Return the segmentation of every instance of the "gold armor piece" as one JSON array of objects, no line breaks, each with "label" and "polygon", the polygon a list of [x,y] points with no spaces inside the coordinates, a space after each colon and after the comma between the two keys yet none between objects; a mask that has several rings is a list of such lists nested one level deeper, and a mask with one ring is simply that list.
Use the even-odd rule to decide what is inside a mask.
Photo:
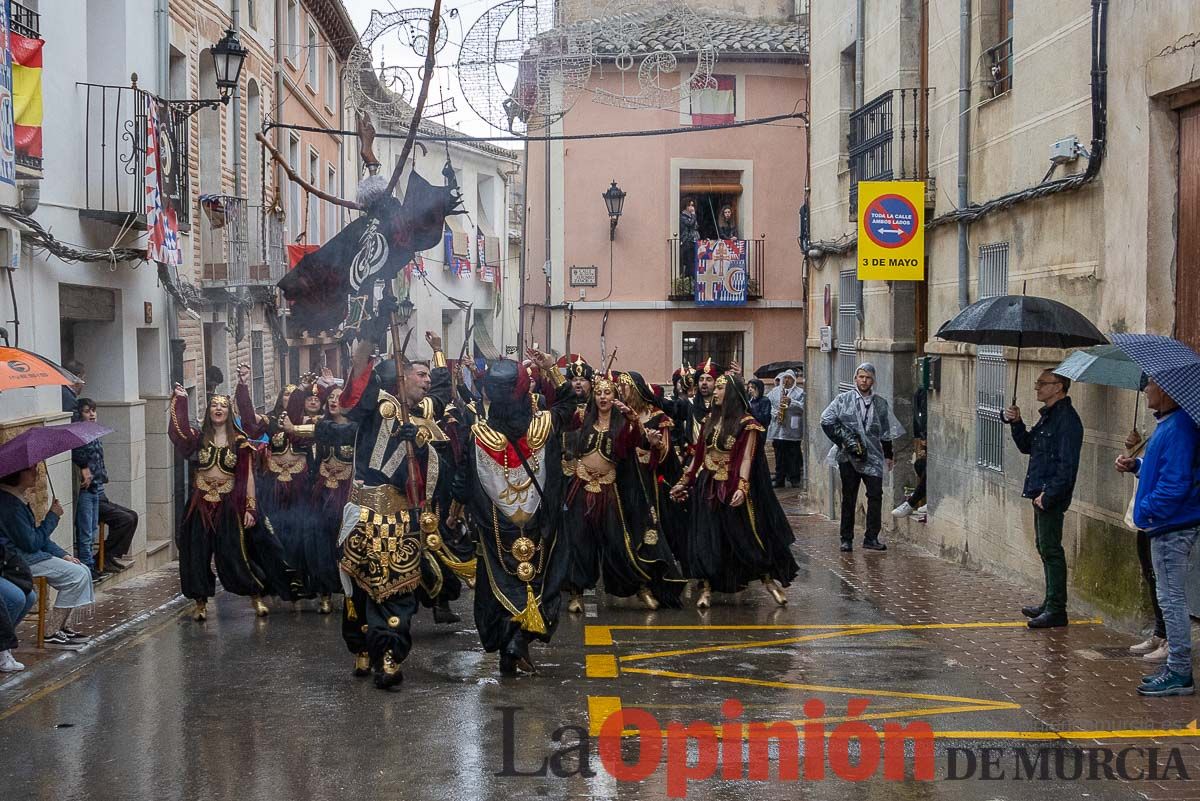
[{"label": "gold armor piece", "polygon": [[516,559],[522,562],[528,562],[532,559],[536,552],[536,545],[529,537],[521,536],[516,539],[512,545],[511,552]]},{"label": "gold armor piece", "polygon": [[533,565],[527,561],[522,561],[517,566],[517,577],[524,582],[530,582],[534,577],[536,572]]}]

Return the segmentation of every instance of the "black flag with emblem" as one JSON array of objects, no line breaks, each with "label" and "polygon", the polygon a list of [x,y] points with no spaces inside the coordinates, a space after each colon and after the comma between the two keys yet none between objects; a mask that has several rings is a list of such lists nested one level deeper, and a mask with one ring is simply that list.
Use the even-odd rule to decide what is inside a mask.
[{"label": "black flag with emblem", "polygon": [[458,187],[453,181],[442,187],[433,186],[414,171],[409,177],[403,203],[392,196],[386,196],[372,204],[364,215],[353,221],[319,249],[305,256],[278,284],[290,306],[294,331],[335,331],[347,316],[349,295],[367,294],[374,281],[392,279],[411,261],[416,253],[433,247],[442,242],[445,217],[463,213]]}]

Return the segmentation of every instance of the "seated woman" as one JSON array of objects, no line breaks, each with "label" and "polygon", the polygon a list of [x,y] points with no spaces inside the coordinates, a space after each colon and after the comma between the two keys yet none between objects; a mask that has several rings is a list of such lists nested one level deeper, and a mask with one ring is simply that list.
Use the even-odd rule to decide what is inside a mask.
[{"label": "seated woman", "polygon": [[12,652],[18,645],[15,628],[37,601],[37,596],[33,583],[33,578],[28,566],[12,547],[0,542],[0,672],[19,672],[25,667],[13,657]]},{"label": "seated woman", "polygon": [[58,591],[55,604],[47,622],[47,630],[53,633],[44,640],[46,647],[64,650],[79,650],[88,643],[88,638],[70,628],[69,623],[73,610],[94,604],[94,594],[90,570],[50,539],[63,513],[63,508],[57,498],[53,499],[50,509],[41,523],[37,524],[27,499],[37,480],[36,466],[0,478],[0,544],[11,550],[27,564],[32,577],[46,577],[48,585]]}]

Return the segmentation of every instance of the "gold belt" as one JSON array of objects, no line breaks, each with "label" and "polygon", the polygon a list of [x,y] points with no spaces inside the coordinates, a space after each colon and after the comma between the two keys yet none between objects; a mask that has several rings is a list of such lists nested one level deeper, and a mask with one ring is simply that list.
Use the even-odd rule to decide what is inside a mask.
[{"label": "gold belt", "polygon": [[706,451],[704,461],[704,467],[712,473],[717,481],[726,481],[729,477],[729,468],[731,457],[727,455],[716,456],[710,451]]},{"label": "gold belt", "polygon": [[204,493],[203,500],[213,503],[219,502],[223,496],[233,491],[234,487],[234,478],[214,478],[202,476],[196,476],[196,489]]},{"label": "gold belt", "polygon": [[611,468],[603,473],[593,473],[586,465],[581,462],[577,462],[575,468],[575,477],[579,480],[585,482],[585,490],[592,493],[600,493],[602,485],[609,485],[615,483],[616,472],[615,468]]},{"label": "gold belt", "polygon": [[325,487],[332,489],[337,488],[344,481],[352,477],[353,473],[353,465],[349,463],[334,459],[322,462],[319,469],[319,473],[324,480]]},{"label": "gold belt", "polygon": [[396,515],[410,509],[411,505],[403,492],[391,485],[383,485],[367,487],[355,484],[351,488],[349,495],[349,503],[368,508],[382,515]]},{"label": "gold belt", "polygon": [[277,480],[281,482],[290,482],[293,477],[303,472],[307,466],[305,459],[301,456],[294,455],[290,458],[283,458],[273,455],[268,455],[267,466],[269,470],[277,475]]},{"label": "gold belt", "polygon": [[572,459],[564,459],[562,462],[562,470],[564,476],[574,476],[576,471],[576,460]]}]

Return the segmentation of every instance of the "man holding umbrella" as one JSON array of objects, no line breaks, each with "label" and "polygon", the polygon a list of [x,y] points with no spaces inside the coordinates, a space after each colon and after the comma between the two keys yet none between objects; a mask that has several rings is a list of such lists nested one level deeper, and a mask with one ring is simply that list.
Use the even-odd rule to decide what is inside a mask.
[{"label": "man holding umbrella", "polygon": [[1030,430],[1025,426],[1019,407],[1014,404],[1003,413],[1018,449],[1030,457],[1023,493],[1033,503],[1037,550],[1043,562],[1046,589],[1042,604],[1022,608],[1031,629],[1067,626],[1067,567],[1062,542],[1064,518],[1073,496],[1083,438],[1083,425],[1068,396],[1071,381],[1046,369],[1035,382],[1036,397],[1042,405],[1038,422]]},{"label": "man holding umbrella", "polygon": [[1200,357],[1180,342],[1163,337],[1114,335],[1113,342],[1135,360],[1149,376],[1145,389],[1147,403],[1159,421],[1142,458],[1120,455],[1115,462],[1117,471],[1137,474],[1139,481],[1132,512],[1136,526],[1149,536],[1158,599],[1165,623],[1169,657],[1159,671],[1145,678],[1137,691],[1144,696],[1192,695],[1191,624],[1185,586],[1191,551],[1200,534],[1200,430],[1196,421],[1200,414]]}]

